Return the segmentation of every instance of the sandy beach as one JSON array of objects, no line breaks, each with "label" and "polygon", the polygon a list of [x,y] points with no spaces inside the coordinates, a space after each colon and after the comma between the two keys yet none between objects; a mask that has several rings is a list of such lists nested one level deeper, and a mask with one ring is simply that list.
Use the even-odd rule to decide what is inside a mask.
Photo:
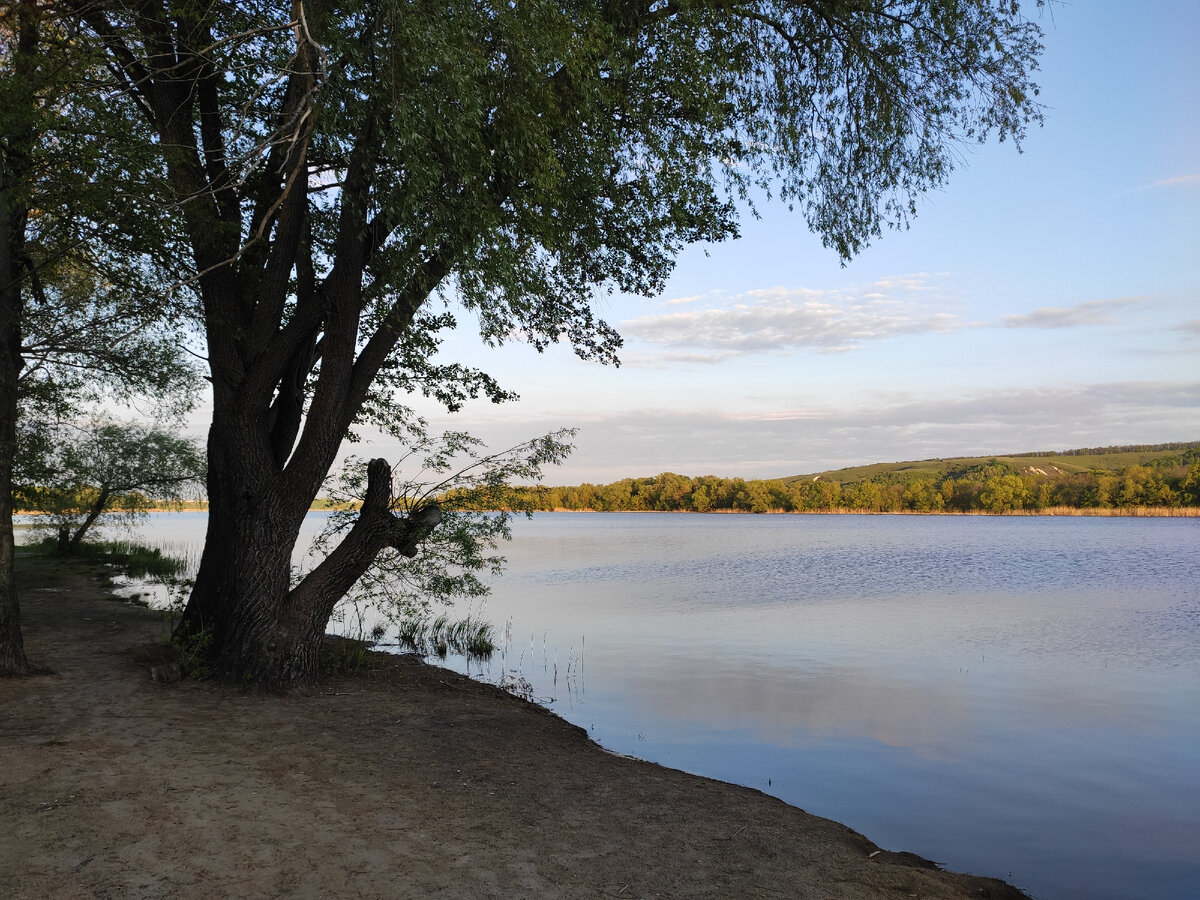
[{"label": "sandy beach", "polygon": [[328,680],[307,696],[257,697],[201,680],[156,685],[150,676],[148,647],[167,636],[162,615],[112,598],[86,566],[25,557],[19,561],[26,650],[49,673],[0,682],[0,896],[16,898],[209,898],[213,897],[446,898],[1020,898],[1026,895],[1000,881],[944,872],[912,855],[882,850],[852,830],[761,793],[612,754],[547,710],[502,691],[408,657],[383,655],[375,668]]}]

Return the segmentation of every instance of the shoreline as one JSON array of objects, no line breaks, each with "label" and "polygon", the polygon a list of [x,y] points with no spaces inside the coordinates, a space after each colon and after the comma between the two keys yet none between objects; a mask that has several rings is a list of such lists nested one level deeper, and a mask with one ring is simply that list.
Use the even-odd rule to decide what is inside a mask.
[{"label": "shoreline", "polygon": [[938,516],[1011,517],[1087,517],[1110,518],[1200,518],[1200,507],[1107,507],[1099,508],[1054,507],[1040,510],[1008,510],[1000,512],[981,510],[938,510],[934,511],[898,510],[883,510],[875,511],[844,508],[825,510],[788,511],[779,509],[756,512],[745,510],[713,510],[701,512],[693,510],[607,510],[558,508],[551,510],[533,510],[535,512],[611,514],[714,515],[755,516],[759,515],[778,516],[841,516],[852,515],[875,516],[908,516],[915,517]]},{"label": "shoreline", "polygon": [[0,681],[0,742],[9,761],[0,773],[0,825],[10,837],[0,848],[0,891],[9,896],[211,897],[215,896],[618,897],[825,897],[1022,898],[1026,895],[1001,881],[946,872],[911,854],[883,850],[855,831],[756,791],[609,753],[557,715],[499,689],[406,657],[380,654],[365,672],[331,678],[304,696],[255,697],[207,682],[151,683],[146,646],[164,636],[162,616],[109,598],[84,566],[39,563],[21,558],[27,650],[55,674]]},{"label": "shoreline", "polygon": [[[1007,510],[999,512],[982,510],[865,510],[846,508],[794,511],[778,509],[756,512],[744,510],[610,510],[557,508],[550,510],[532,510],[536,512],[604,514],[619,513],[678,515],[723,515],[838,516],[853,515],[876,516],[913,516],[1041,517],[1154,518],[1200,518],[1200,506],[1181,507],[1051,507],[1040,509]],[[162,514],[192,512],[209,512],[206,508],[152,508],[140,511],[149,514]],[[36,517],[48,514],[34,511],[15,511],[14,515]],[[309,512],[333,512],[329,507],[310,507]],[[14,528],[28,528],[35,527],[32,523],[15,523]],[[522,510],[506,510],[513,514],[523,514]]]}]

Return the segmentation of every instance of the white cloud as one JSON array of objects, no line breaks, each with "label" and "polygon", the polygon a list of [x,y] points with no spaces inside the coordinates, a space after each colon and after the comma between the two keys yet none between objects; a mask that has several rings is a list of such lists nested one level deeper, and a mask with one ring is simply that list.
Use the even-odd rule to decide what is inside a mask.
[{"label": "white cloud", "polygon": [[933,287],[930,283],[931,275],[927,273],[917,273],[912,275],[883,277],[877,281],[874,286],[880,290],[889,292],[904,291],[915,293],[930,291]]},{"label": "white cloud", "polygon": [[1116,197],[1121,197],[1153,191],[1166,188],[1183,188],[1200,187],[1200,172],[1173,176],[1131,186],[1112,195]]},{"label": "white cloud", "polygon": [[1176,330],[1200,336],[1200,319],[1194,319],[1180,324]]},{"label": "white cloud", "polygon": [[495,447],[508,446],[542,432],[569,425],[579,426],[578,449],[562,468],[546,474],[551,483],[603,482],[670,471],[689,475],[710,474],[750,477],[779,477],[874,462],[1073,448],[1128,443],[1150,443],[1200,439],[1200,382],[1136,382],[1128,383],[1058,384],[1046,387],[935,394],[888,394],[847,406],[801,400],[790,407],[732,412],[714,409],[642,408],[616,413],[562,414],[551,417],[498,417],[488,422],[456,421],[455,426],[477,433]]},{"label": "white cloud", "polygon": [[1124,307],[1140,302],[1142,298],[1131,297],[1089,301],[1070,307],[1045,307],[1026,314],[1004,316],[1004,328],[1029,328],[1052,329],[1088,326],[1114,323],[1113,312]]},{"label": "white cloud", "polygon": [[1160,187],[1186,186],[1200,186],[1200,173],[1193,173],[1159,180],[1152,183],[1149,187],[1155,188]]},{"label": "white cloud", "polygon": [[806,348],[825,353],[853,350],[868,342],[902,335],[952,331],[966,327],[955,315],[933,309],[922,296],[937,292],[939,286],[926,274],[883,279],[859,290],[821,290],[779,287],[747,291],[737,297],[732,305],[643,316],[622,323],[619,330],[626,336],[648,343],[689,350],[688,357],[705,356],[711,360],[767,351]]}]

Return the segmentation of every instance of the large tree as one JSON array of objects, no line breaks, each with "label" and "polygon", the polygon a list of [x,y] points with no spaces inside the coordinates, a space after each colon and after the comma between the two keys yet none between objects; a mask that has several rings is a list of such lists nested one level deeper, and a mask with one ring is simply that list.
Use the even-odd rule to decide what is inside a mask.
[{"label": "large tree", "polygon": [[402,0],[210,2],[191,0],[75,0],[77,15],[107,47],[128,99],[152,128],[169,177],[155,187],[192,251],[189,278],[206,331],[214,413],[208,438],[210,518],[203,561],[180,628],[210,635],[218,674],[268,690],[312,682],[320,637],[335,603],[384,547],[411,553],[437,517],[431,508],[392,513],[389,464],[373,460],[361,515],[334,552],[296,585],[290,582],[290,557],[301,522],[352,424],[368,418],[387,424],[396,391],[424,390],[453,405],[476,393],[503,394],[485,375],[432,362],[439,331],[456,325],[451,309],[474,313],[486,342],[521,337],[539,347],[567,338],[582,357],[613,361],[620,338],[590,310],[597,291],[657,292],[683,244],[735,237],[739,206],[765,191],[796,207],[826,244],[846,260],[890,225],[905,226],[919,194],[946,181],[960,141],[1019,138],[1039,115],[1032,78],[1041,32],[1008,0],[561,0]]},{"label": "large tree", "polygon": [[140,203],[141,189],[161,165],[154,155],[149,128],[109,100],[112,92],[99,42],[88,42],[61,6],[40,0],[0,3],[0,674],[27,672],[13,569],[12,482],[19,418],[27,436],[97,399],[134,395],[187,400],[194,373],[180,355],[173,307],[156,288],[172,253],[171,232],[159,225],[165,209]]},{"label": "large tree", "polygon": [[23,264],[29,204],[29,189],[36,132],[34,116],[36,73],[40,43],[36,19],[31,13],[15,7],[6,9],[0,21],[0,154],[0,673],[26,673],[29,667],[23,648],[14,573],[14,542],[12,526],[12,477],[11,462],[16,452],[17,420],[17,382],[22,367],[20,318],[23,308]]}]

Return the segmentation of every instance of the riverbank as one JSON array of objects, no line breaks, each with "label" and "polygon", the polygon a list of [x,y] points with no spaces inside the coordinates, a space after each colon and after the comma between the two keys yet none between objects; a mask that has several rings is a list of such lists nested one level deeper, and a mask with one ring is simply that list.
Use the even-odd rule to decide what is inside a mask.
[{"label": "riverbank", "polygon": [[[1200,518],[1200,506],[1160,507],[1145,506],[1125,507],[1080,507],[1056,506],[1037,509],[1021,509],[998,511],[976,510],[871,510],[843,507],[828,509],[806,510],[771,509],[758,511],[743,509],[707,510],[700,515],[823,515],[946,516],[1061,517]],[[556,507],[550,510],[536,510],[540,512],[568,512],[598,514],[607,512],[685,515],[699,514],[694,510],[604,510],[589,508]],[[193,506],[183,509],[151,507],[142,512],[155,514],[187,512],[207,512],[207,508]],[[330,506],[314,505],[309,512],[329,512],[335,508]],[[36,512],[18,511],[17,515],[31,517],[43,515]],[[17,529],[35,527],[32,523],[16,524]]]},{"label": "riverbank", "polygon": [[928,869],[915,857],[882,850],[843,825],[813,816],[764,794],[608,753],[558,717],[495,688],[405,657],[383,656],[377,668],[330,680],[308,696],[260,699],[203,682],[154,685],[145,648],[165,633],[160,615],[110,598],[86,568],[22,557],[21,570],[27,651],[54,674],[0,681],[0,831],[0,895],[15,897],[567,897],[1017,898],[1025,896],[1002,882]]},{"label": "riverbank", "polygon": [[857,515],[878,516],[1022,517],[1090,517],[1115,518],[1200,518],[1200,507],[1185,507],[1050,507],[1039,509],[1006,510],[999,512],[984,510],[870,510],[848,508],[797,511],[777,509],[759,511],[726,509],[710,510],[700,513],[693,510],[610,510],[557,508],[545,511],[559,513],[572,512],[598,514],[609,512],[678,515],[727,515],[738,516],[749,515],[842,516]]}]

